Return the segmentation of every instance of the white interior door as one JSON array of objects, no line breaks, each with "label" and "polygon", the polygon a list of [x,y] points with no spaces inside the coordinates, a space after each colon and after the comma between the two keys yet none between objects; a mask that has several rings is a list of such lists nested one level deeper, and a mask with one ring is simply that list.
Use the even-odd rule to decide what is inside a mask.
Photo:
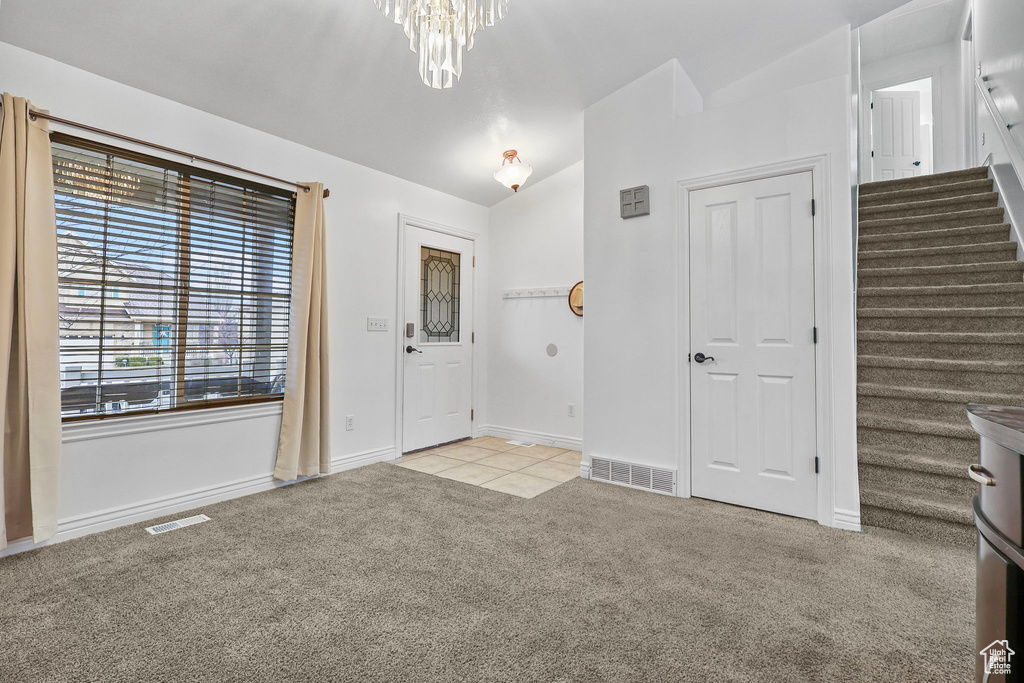
[{"label": "white interior door", "polygon": [[915,91],[894,91],[886,90],[872,92],[872,180],[877,181],[911,177],[922,175],[924,156],[922,131],[921,126],[920,93]]},{"label": "white interior door", "polygon": [[404,357],[403,427],[403,453],[412,451],[472,436],[472,381],[473,241],[412,226],[405,226],[405,275],[403,343],[401,352]]},{"label": "white interior door", "polygon": [[691,192],[690,197],[690,390],[691,488],[695,496],[806,518],[817,518],[815,392],[813,219],[812,214],[812,173],[804,172]]}]

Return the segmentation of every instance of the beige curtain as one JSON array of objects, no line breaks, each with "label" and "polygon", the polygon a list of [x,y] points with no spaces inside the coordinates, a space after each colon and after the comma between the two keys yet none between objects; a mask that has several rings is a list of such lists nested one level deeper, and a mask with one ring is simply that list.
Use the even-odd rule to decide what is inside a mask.
[{"label": "beige curtain", "polygon": [[30,117],[28,100],[4,93],[0,137],[0,413],[4,420],[0,482],[0,506],[5,513],[0,525],[0,549],[6,547],[8,541],[31,535],[36,543],[52,537],[56,529],[59,460],[61,444],[59,368],[57,260],[52,163],[47,121]]},{"label": "beige curtain", "polygon": [[293,241],[292,288],[287,376],[281,431],[274,478],[285,481],[294,480],[301,476],[311,476],[330,473],[328,330],[327,292],[323,187],[320,183],[309,183],[310,192],[298,191]]}]

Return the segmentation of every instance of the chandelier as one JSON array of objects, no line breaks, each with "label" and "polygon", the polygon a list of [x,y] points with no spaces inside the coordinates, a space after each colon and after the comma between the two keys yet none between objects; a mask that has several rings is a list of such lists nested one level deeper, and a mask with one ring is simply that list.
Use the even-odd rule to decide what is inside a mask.
[{"label": "chandelier", "polygon": [[437,89],[453,87],[455,79],[461,78],[463,63],[463,52],[473,48],[475,32],[490,26],[507,15],[511,0],[374,0],[377,7],[386,17],[393,17],[396,24],[401,24],[410,42],[410,49],[419,54],[419,67],[421,78],[426,85]]}]

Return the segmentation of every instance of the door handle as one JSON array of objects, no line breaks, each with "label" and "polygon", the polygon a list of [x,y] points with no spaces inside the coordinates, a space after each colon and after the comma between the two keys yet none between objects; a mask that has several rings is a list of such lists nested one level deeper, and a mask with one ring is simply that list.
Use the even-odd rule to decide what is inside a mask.
[{"label": "door handle", "polygon": [[407,346],[405,350],[407,354],[418,353],[422,354],[423,352],[420,350],[410,345],[408,346]]},{"label": "door handle", "polygon": [[996,479],[979,464],[971,464],[968,468],[968,474],[973,480],[984,486],[996,486]]},{"label": "door handle", "polygon": [[920,166],[921,165],[921,161],[916,161],[912,163],[914,164],[912,165],[916,166]]},{"label": "door handle", "polygon": [[702,353],[698,352],[693,357],[695,362],[699,363],[703,363],[706,361],[715,361],[714,357],[710,356],[706,356]]}]

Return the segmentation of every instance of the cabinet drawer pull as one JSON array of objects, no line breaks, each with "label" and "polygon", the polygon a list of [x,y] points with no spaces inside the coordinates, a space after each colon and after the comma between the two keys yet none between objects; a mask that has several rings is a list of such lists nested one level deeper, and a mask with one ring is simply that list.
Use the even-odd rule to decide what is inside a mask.
[{"label": "cabinet drawer pull", "polygon": [[990,475],[980,464],[971,464],[968,468],[969,477],[983,486],[996,486],[996,479]]}]

